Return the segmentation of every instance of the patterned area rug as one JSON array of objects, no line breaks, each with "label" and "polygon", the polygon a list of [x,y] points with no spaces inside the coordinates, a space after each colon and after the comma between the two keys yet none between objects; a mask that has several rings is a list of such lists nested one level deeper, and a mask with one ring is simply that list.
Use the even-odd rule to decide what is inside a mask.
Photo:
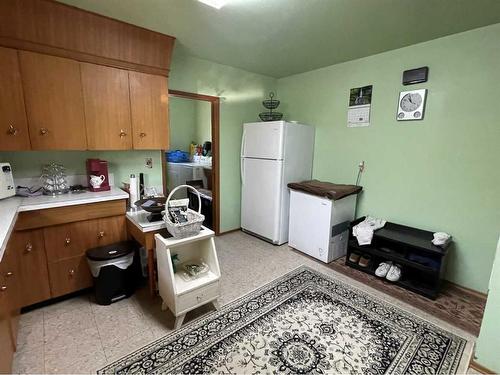
[{"label": "patterned area rug", "polygon": [[464,353],[467,341],[397,307],[306,267],[301,267],[278,279],[156,341],[102,369],[97,373],[179,373],[190,374],[213,373],[259,373],[320,374],[324,373],[377,374],[393,373],[398,374],[453,374],[464,370],[468,358]]}]

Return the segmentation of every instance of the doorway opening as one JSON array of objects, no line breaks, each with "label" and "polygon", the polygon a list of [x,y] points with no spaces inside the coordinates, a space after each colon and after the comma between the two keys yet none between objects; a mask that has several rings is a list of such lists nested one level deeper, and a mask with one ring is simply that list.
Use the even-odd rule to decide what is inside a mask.
[{"label": "doorway opening", "polygon": [[[220,235],[220,211],[219,150],[220,97],[198,94],[169,89],[170,146],[170,151],[184,151],[185,161],[170,162],[163,156],[163,188],[164,192],[171,191],[175,186],[186,184],[195,187],[201,194],[201,213],[205,215],[204,225],[213,230],[216,235]],[[191,192],[186,190],[175,194],[175,198],[190,198],[190,208],[198,210],[198,200]],[[175,156],[184,156],[180,152]]]}]

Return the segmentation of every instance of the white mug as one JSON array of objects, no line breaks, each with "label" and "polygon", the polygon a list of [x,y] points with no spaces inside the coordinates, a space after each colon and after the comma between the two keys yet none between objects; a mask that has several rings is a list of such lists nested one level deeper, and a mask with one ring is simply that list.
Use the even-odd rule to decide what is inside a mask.
[{"label": "white mug", "polygon": [[106,179],[104,175],[97,176],[95,175],[90,175],[90,184],[91,184],[93,188],[99,188],[101,185],[105,180]]}]

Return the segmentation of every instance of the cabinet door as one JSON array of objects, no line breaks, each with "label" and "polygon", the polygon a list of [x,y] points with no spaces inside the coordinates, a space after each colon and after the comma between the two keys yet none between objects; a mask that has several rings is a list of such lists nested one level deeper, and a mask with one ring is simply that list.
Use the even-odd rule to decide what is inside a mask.
[{"label": "cabinet door", "polygon": [[88,148],[92,150],[117,150],[132,149],[132,144],[128,72],[124,70],[91,64],[82,63],[81,66],[86,125],[88,144]]},{"label": "cabinet door", "polygon": [[125,216],[116,216],[112,217],[104,218],[89,221],[89,234],[90,248],[108,245],[116,242],[125,241],[127,238]]},{"label": "cabinet door", "polygon": [[1,289],[0,290],[0,373],[10,374],[11,372],[13,355],[14,351],[14,345],[12,341],[12,338],[10,326],[10,320],[7,305],[7,298],[5,292],[3,289],[3,285],[0,285]]},{"label": "cabinet door", "polygon": [[76,257],[68,258],[57,262],[49,263],[49,270],[51,290],[51,294],[53,298],[74,292],[83,289],[93,286],[93,281],[85,255]]},{"label": "cabinet door", "polygon": [[30,145],[27,120],[18,58],[17,51],[15,50],[0,47],[0,132],[0,151],[13,150],[30,150]]},{"label": "cabinet door", "polygon": [[7,314],[9,315],[11,332],[14,344],[16,344],[20,309],[19,293],[20,293],[18,280],[19,276],[15,267],[16,263],[11,249],[7,248],[0,263],[0,286],[6,299]]},{"label": "cabinet door", "polygon": [[50,297],[50,290],[48,278],[47,263],[44,245],[42,229],[37,230],[25,231],[16,231],[12,233],[8,245],[8,249],[15,261],[14,271],[17,277],[18,302],[21,307],[26,306],[49,299]]},{"label": "cabinet door", "polygon": [[43,229],[46,253],[49,264],[55,262],[68,258],[84,255],[86,250],[89,248],[89,228],[88,221],[82,221],[78,222],[47,227]]},{"label": "cabinet door", "polygon": [[84,150],[87,146],[86,139],[80,71],[79,63],[72,60],[30,52],[20,51],[19,55],[27,112],[31,144],[33,150]]},{"label": "cabinet door", "polygon": [[133,142],[134,149],[168,149],[169,145],[168,104],[168,97],[167,78],[165,77],[135,72],[129,72],[131,114],[132,120]]}]

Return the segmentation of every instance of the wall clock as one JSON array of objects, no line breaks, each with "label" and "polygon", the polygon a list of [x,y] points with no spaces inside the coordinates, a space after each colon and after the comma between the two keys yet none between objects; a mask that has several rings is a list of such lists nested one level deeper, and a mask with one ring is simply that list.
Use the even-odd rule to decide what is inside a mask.
[{"label": "wall clock", "polygon": [[424,114],[427,89],[420,89],[418,90],[404,91],[400,93],[398,105],[397,119],[398,121],[415,120],[419,120],[423,119]]}]

